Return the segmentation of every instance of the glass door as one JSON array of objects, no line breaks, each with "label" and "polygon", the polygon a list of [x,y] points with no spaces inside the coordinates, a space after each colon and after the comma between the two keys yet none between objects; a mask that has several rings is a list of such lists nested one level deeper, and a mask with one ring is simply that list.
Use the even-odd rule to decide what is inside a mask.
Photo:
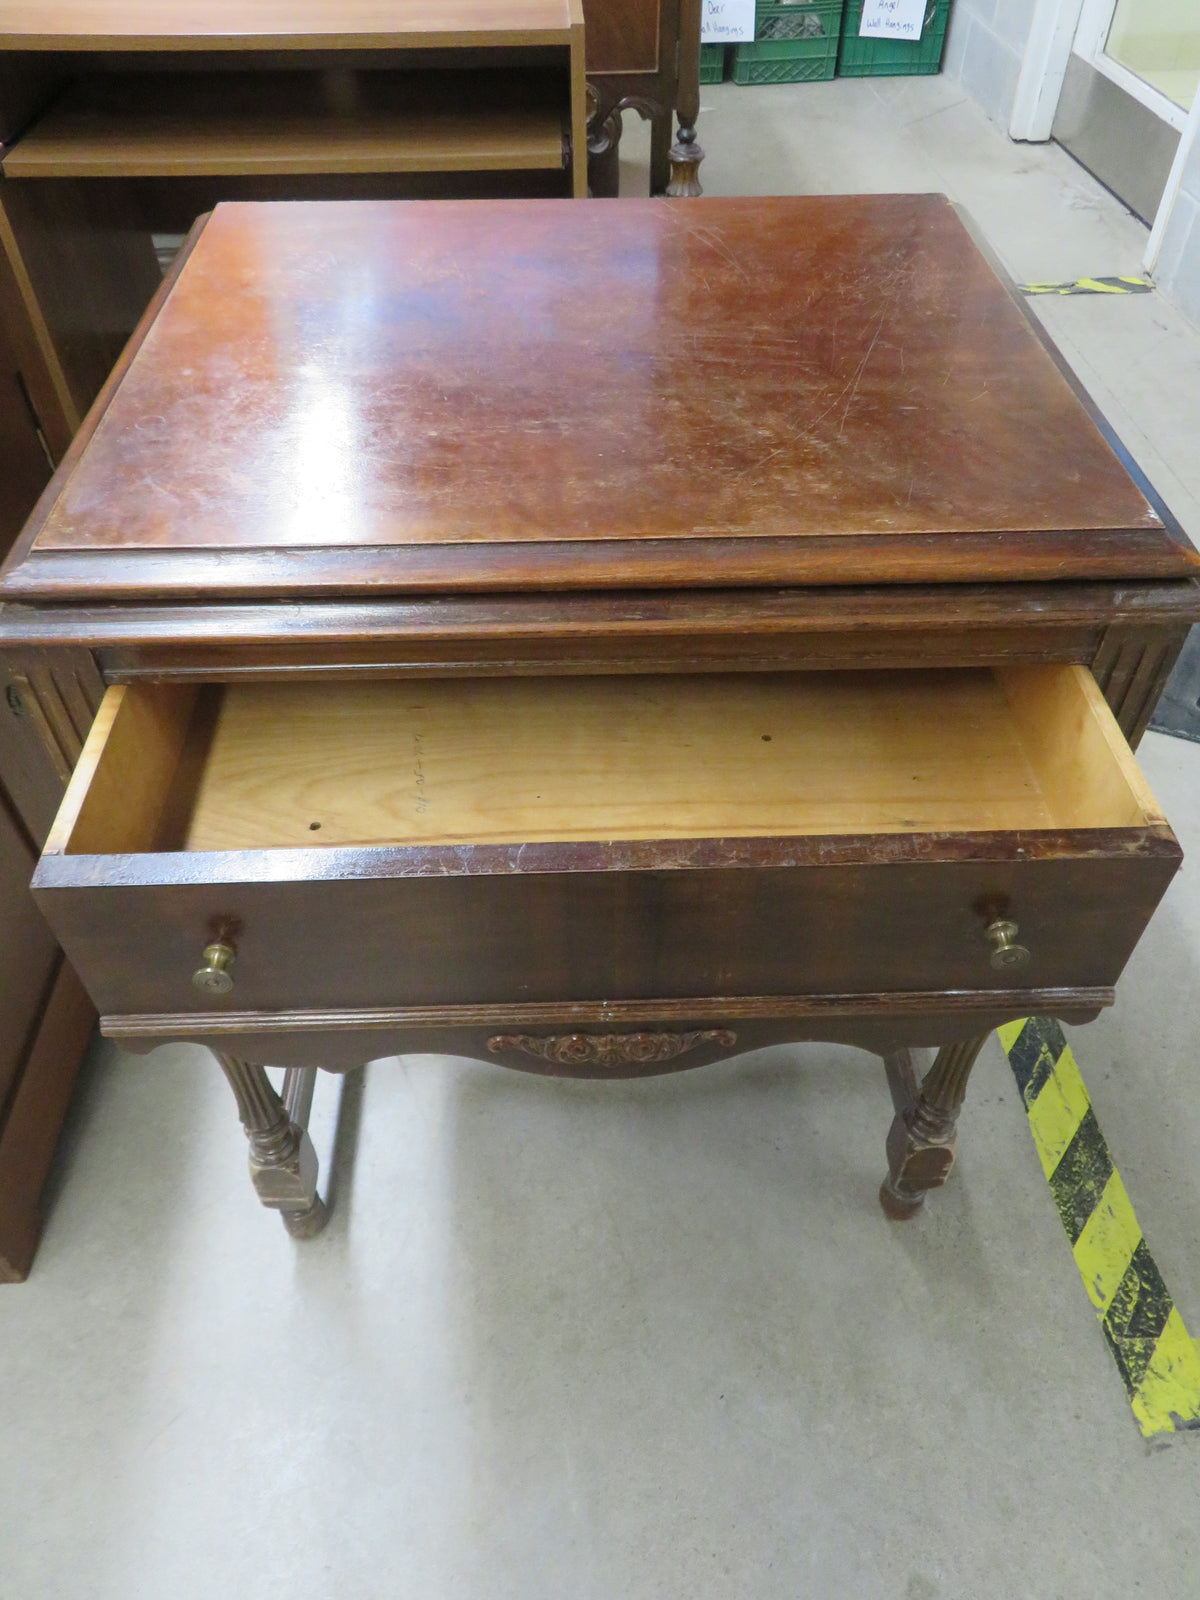
[{"label": "glass door", "polygon": [[1200,86],[1200,4],[1195,0],[1117,0],[1105,41],[1104,54],[1111,61],[1134,75],[1140,82],[1160,95],[1169,104],[1164,110],[1168,117],[1173,106],[1185,118]]},{"label": "glass door", "polygon": [[1053,136],[1147,223],[1152,224],[1200,78],[1200,0],[1084,0],[1053,129]]}]

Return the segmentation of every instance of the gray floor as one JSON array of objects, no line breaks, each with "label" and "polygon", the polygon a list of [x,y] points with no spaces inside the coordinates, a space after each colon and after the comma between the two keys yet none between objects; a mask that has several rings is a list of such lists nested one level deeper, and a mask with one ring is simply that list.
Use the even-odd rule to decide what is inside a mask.
[{"label": "gray floor", "polygon": [[[29,1284],[0,1292],[0,1598],[104,1600],[400,1596],[408,1600],[724,1600],[727,1596],[931,1600],[1195,1596],[1200,1435],[1151,1451],[1141,1440],[1055,1214],[1004,1058],[993,1043],[977,1067],[956,1178],[914,1225],[887,1225],[875,1202],[889,1102],[877,1064],[843,1048],[797,1047],[628,1087],[545,1082],[461,1061],[378,1062],[339,1099],[333,1080],[318,1091],[317,1140],[341,1145],[336,1212],[325,1236],[298,1246],[249,1197],[240,1132],[226,1091],[200,1053],[178,1047],[141,1060],[101,1046],[86,1072],[57,1174],[45,1242]],[[943,189],[969,206],[1018,280],[1138,271],[1145,231],[1054,148],[1013,146],[938,79],[705,91],[708,193],[870,189]],[[1194,1334],[1200,1331],[1200,1098],[1193,1092],[1200,932],[1200,747],[1151,735],[1141,758],[1191,857],[1127,973],[1115,1011],[1072,1038],[1101,1120],[1157,1259]],[[1056,338],[1195,537],[1200,534],[1200,336],[1156,296],[1037,302]]]}]

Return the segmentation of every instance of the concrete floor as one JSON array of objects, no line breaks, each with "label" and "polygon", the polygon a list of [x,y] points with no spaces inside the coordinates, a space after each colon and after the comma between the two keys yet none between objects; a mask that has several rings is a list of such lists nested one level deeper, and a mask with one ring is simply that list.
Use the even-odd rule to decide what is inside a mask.
[{"label": "concrete floor", "polygon": [[[976,1068],[955,1179],[915,1224],[889,1226],[875,1203],[890,1103],[876,1062],[840,1047],[784,1048],[669,1078],[608,1087],[538,1080],[460,1061],[413,1058],[319,1087],[314,1129],[323,1155],[338,1141],[336,1211],[323,1237],[299,1246],[251,1199],[231,1097],[201,1052],[175,1047],[143,1060],[100,1045],[85,1072],[55,1178],[44,1245],[28,1284],[0,1292],[0,1597],[4,1600],[260,1600],[293,1593],[319,1600],[707,1600],[830,1597],[866,1600],[1181,1599],[1196,1594],[1200,1435],[1145,1447],[1067,1248],[1005,1060],[993,1042]],[[1055,148],[1012,145],[941,79],[705,91],[703,177],[709,194],[864,189],[943,189],[968,206],[1018,280],[1138,271],[1145,231]],[[1141,758],[1191,857],[1127,972],[1115,1011],[1071,1037],[1109,1142],[1164,1275],[1193,1333],[1200,1333],[1200,1098],[1193,1093],[1200,931],[1200,747],[1150,735]],[[1056,339],[1195,537],[1200,535],[1200,335],[1155,296],[1037,301]],[[630,183],[645,147],[630,130]]]}]

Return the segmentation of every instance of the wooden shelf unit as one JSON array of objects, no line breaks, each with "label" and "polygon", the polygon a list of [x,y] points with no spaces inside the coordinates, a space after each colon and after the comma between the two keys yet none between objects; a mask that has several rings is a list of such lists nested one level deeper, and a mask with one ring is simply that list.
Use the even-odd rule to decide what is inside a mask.
[{"label": "wooden shelf unit", "polygon": [[576,0],[340,0],[335,6],[327,0],[165,0],[23,0],[0,0],[0,30],[4,48],[29,50],[140,51],[370,49],[409,44],[419,47],[544,42],[567,35],[580,11]]},{"label": "wooden shelf unit", "polygon": [[[300,18],[323,9],[311,3],[265,7],[261,34],[233,34],[234,7],[164,5],[131,22],[127,6],[85,42],[64,31],[59,66],[29,117],[0,116],[3,174],[13,180],[320,174],[564,170],[564,192],[583,198],[587,193],[586,92],[581,0],[519,0],[511,5],[462,0],[438,10],[439,28],[429,26],[435,10],[421,0],[398,0],[390,6],[360,4],[338,14],[337,32],[316,22],[307,34],[296,27]],[[45,70],[49,35],[3,29],[39,8],[0,2],[0,65],[9,66],[24,43]],[[183,36],[173,30],[189,15],[197,31]],[[63,7],[46,8],[61,28]],[[384,33],[372,28],[387,15],[391,23]],[[209,19],[204,30],[194,16],[198,9]]]},{"label": "wooden shelf unit", "polygon": [[436,172],[562,171],[569,165],[571,148],[569,107],[556,93],[555,74],[534,71],[407,71],[162,74],[123,74],[84,79],[72,84],[4,158],[3,173],[12,179],[184,177]]}]

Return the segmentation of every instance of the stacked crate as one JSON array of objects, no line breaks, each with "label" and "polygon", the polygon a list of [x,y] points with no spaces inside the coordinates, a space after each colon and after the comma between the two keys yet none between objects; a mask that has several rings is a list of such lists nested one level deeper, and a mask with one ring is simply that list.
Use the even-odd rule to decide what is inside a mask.
[{"label": "stacked crate", "polygon": [[836,70],[840,76],[919,75],[938,73],[940,67],[951,0],[927,0],[920,40],[911,41],[877,38],[861,38],[858,33],[864,0],[845,0],[845,5]]},{"label": "stacked crate", "polygon": [[[920,40],[911,41],[859,36],[864,0],[799,0],[795,3],[756,0],[755,42],[733,46],[733,80],[744,85],[821,80],[840,76],[932,75],[940,70],[951,0],[927,0]],[[723,46],[705,46],[702,51],[701,82],[720,81]],[[706,66],[706,51],[714,52]]]},{"label": "stacked crate", "polygon": [[699,81],[702,85],[722,82],[724,77],[726,46],[722,44],[702,44],[700,52],[700,64]]},{"label": "stacked crate", "polygon": [[844,0],[803,0],[799,3],[782,4],[759,0],[756,9],[755,41],[734,46],[733,80],[740,84],[768,84],[832,79],[836,68]]}]

